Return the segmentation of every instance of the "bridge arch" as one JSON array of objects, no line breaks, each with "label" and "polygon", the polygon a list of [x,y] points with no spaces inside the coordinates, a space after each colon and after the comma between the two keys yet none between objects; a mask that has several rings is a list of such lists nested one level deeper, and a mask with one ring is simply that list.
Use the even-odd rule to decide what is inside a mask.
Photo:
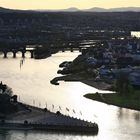
[{"label": "bridge arch", "polygon": [[15,53],[16,52],[11,51],[7,51],[9,52],[4,52],[4,57],[6,58],[10,58],[14,57]]},{"label": "bridge arch", "polygon": [[0,51],[0,58],[3,58],[4,56],[4,52],[2,51]]},{"label": "bridge arch", "polygon": [[22,51],[17,51],[16,53],[16,57],[17,57],[21,58],[22,56]]},{"label": "bridge arch", "polygon": [[26,50],[25,52],[25,56],[31,58],[33,58],[34,52],[33,50]]},{"label": "bridge arch", "polygon": [[25,50],[27,49],[22,50],[24,49],[18,49],[20,50],[16,49],[18,50],[13,49],[15,50],[1,49],[0,52],[0,58],[3,58],[1,57],[6,58],[10,57],[13,58],[20,57],[24,58],[25,57],[34,58],[34,49],[32,49],[28,48],[30,49]]}]

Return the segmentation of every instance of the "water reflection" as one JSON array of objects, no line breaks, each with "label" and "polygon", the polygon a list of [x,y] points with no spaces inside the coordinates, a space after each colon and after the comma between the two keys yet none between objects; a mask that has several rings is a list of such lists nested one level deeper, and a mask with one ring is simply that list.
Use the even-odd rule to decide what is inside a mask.
[{"label": "water reflection", "polygon": [[0,132],[0,139],[3,140],[33,140],[31,139],[36,140],[64,140],[62,139],[67,140],[97,140],[97,137],[95,136],[78,135],[74,134],[70,134],[64,133],[65,134],[60,133],[56,132],[58,133],[49,132],[41,131],[29,131],[31,130],[25,131],[13,131],[15,130],[9,131],[11,130],[7,131],[3,130],[1,131]]},{"label": "water reflection", "polygon": [[4,58],[4,55],[1,51],[0,54],[0,58]]},{"label": "water reflection", "polygon": [[140,38],[140,31],[132,31],[131,34],[131,36]]},{"label": "water reflection", "polygon": [[5,130],[4,132],[4,130],[0,130],[0,140],[6,140],[9,136],[9,132]]},{"label": "water reflection", "polygon": [[7,54],[7,58],[12,58],[13,57],[13,53],[12,52],[8,52]]},{"label": "water reflection", "polygon": [[135,120],[138,121],[140,120],[140,113],[136,112],[134,115]]}]

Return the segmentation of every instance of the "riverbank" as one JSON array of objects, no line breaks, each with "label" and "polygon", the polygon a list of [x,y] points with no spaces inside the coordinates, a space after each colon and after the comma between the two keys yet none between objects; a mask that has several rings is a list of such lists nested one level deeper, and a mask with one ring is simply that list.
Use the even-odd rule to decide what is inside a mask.
[{"label": "riverbank", "polygon": [[112,85],[107,83],[103,81],[97,81],[93,78],[85,76],[87,77],[85,77],[83,73],[78,73],[74,74],[70,74],[62,76],[56,77],[50,81],[52,83],[50,84],[59,85],[59,81],[75,82],[81,82],[89,86],[102,90],[107,90],[111,89],[111,87]]},{"label": "riverbank", "polygon": [[5,118],[7,119],[2,119],[0,123],[0,129],[4,129],[9,130],[13,129],[16,130],[39,130],[59,132],[75,133],[82,134],[89,134],[93,135],[98,133],[98,125],[95,123],[88,122],[86,121],[71,117],[63,115],[58,111],[55,113],[48,111],[50,110],[44,109],[43,109],[20,103],[21,104],[24,106],[26,106],[27,109],[11,114],[10,114]]},{"label": "riverbank", "polygon": [[[129,81],[128,76],[127,72],[128,73],[134,72],[132,68],[133,67],[125,67],[121,68],[119,67],[120,65],[116,63],[111,65],[106,65],[106,66],[93,63],[95,60],[95,58],[89,55],[90,51],[91,50],[87,50],[86,54],[84,54],[80,55],[69,64],[66,65],[62,70],[58,70],[59,73],[64,75],[66,76],[62,76],[54,78],[54,82],[55,80],[58,84],[58,81],[64,80],[62,81],[77,81],[82,82],[85,84],[93,87],[100,90],[104,90],[119,91],[120,88],[123,87],[123,94],[121,95],[113,93],[114,94],[103,94],[95,95],[97,94],[90,95],[86,95],[84,96],[94,100],[117,106],[136,110],[140,110],[140,99],[139,90],[136,94],[132,93],[132,90],[133,86],[131,85],[134,85],[136,80],[133,82],[130,81],[134,79],[135,75],[132,77],[134,78]],[[120,80],[121,86],[119,87],[118,88],[119,84],[117,84],[118,80]],[[124,78],[123,80],[123,75],[127,77],[126,79]],[[89,61],[91,61],[92,65],[90,64],[89,66]],[[127,83],[131,83],[128,86]],[[140,73],[135,73],[138,74]],[[128,90],[126,89],[129,88]]]},{"label": "riverbank", "polygon": [[95,130],[95,127],[93,130],[93,127],[86,126],[80,127],[82,126],[71,126],[67,127],[63,125],[54,125],[44,124],[46,125],[42,124],[30,124],[14,123],[0,123],[0,129],[7,130],[40,130],[45,131],[56,132],[65,133],[80,134],[84,135],[84,134],[88,135],[92,135],[97,134],[97,131],[99,130]]},{"label": "riverbank", "polygon": [[87,94],[83,96],[89,99],[105,103],[110,105],[114,105],[116,106],[125,108],[130,109],[136,110],[140,111],[140,96],[139,92],[134,93],[136,94],[126,96],[120,95],[119,95],[116,93],[107,93],[109,94],[105,93],[106,94],[102,93],[88,94]]},{"label": "riverbank", "polygon": [[[106,94],[108,93],[102,94],[104,93],[100,93],[94,94],[96,93],[90,94],[83,95],[85,96],[83,97],[101,102],[111,105],[114,105],[120,107],[136,110],[140,111],[140,95],[138,90],[136,93],[128,96],[119,95],[116,93],[110,93]],[[69,74],[71,75],[67,75],[54,78],[53,80],[58,83],[60,81],[66,81],[70,82],[72,81],[77,82],[75,81],[80,82],[81,82],[85,84],[101,90],[107,90],[111,89],[111,87],[112,85],[105,83],[107,82],[100,81],[96,81],[93,79],[85,79],[85,77],[82,77],[81,74]]]}]

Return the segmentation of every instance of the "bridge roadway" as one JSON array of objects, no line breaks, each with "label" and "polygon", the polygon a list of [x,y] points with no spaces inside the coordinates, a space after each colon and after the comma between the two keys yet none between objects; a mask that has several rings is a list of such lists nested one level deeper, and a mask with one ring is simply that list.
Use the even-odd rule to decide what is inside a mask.
[{"label": "bridge roadway", "polygon": [[50,51],[51,49],[51,52],[56,51],[62,51],[63,52],[68,51],[72,52],[77,51],[82,52],[82,48],[83,49],[86,47],[81,47],[73,48],[71,47],[67,48],[69,47],[63,48],[55,47],[51,47]]},{"label": "bridge roadway", "polygon": [[[13,48],[9,49],[5,48],[0,48],[0,55],[4,54],[3,55],[3,58],[7,58],[8,57],[8,53],[12,52],[11,53],[14,55],[11,57],[16,58],[17,53],[20,52],[21,52],[22,56],[22,58],[25,58],[25,55],[28,51],[30,54],[30,58],[35,58],[35,53],[37,54],[38,51],[39,53],[42,48],[45,48],[45,46],[39,47],[37,46],[31,47],[30,46],[28,47],[17,49],[11,49]],[[48,52],[47,51],[47,50],[42,51],[42,53],[46,53],[50,52],[49,53],[53,54],[51,53],[55,53],[59,51],[65,52],[66,51],[72,51],[70,52],[77,51],[82,52],[83,49],[87,49],[89,47],[82,46],[80,47],[75,48],[69,47],[64,48],[66,47],[52,47],[48,49]]]}]

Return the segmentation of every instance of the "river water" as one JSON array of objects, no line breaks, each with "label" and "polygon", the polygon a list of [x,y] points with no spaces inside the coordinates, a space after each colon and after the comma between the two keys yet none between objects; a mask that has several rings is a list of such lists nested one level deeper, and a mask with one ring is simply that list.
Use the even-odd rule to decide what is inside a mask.
[{"label": "river water", "polygon": [[[20,57],[21,54],[19,54],[19,58],[14,59],[12,58],[8,58],[6,59],[0,58],[0,80],[12,87],[14,93],[18,95],[18,100],[33,105],[43,108],[47,106],[48,109],[55,112],[61,108],[61,113],[78,118],[98,123],[99,127],[99,132],[97,136],[86,136],[66,134],[58,133],[54,133],[39,131],[12,131],[14,130],[6,131],[0,130],[0,140],[53,140],[106,140],[140,140],[140,112],[132,110],[126,109],[121,108],[90,100],[83,97],[84,94],[88,93],[103,92],[79,82],[60,82],[60,86],[52,85],[51,86],[50,81],[56,76],[58,76],[57,71],[59,67],[58,66],[60,63],[66,60],[72,60],[80,53],[76,52],[73,53],[67,52],[63,53],[58,53],[46,59],[40,60],[36,60],[28,58],[24,59],[23,65],[20,65],[21,58]],[[69,111],[66,110],[68,107]]]}]

